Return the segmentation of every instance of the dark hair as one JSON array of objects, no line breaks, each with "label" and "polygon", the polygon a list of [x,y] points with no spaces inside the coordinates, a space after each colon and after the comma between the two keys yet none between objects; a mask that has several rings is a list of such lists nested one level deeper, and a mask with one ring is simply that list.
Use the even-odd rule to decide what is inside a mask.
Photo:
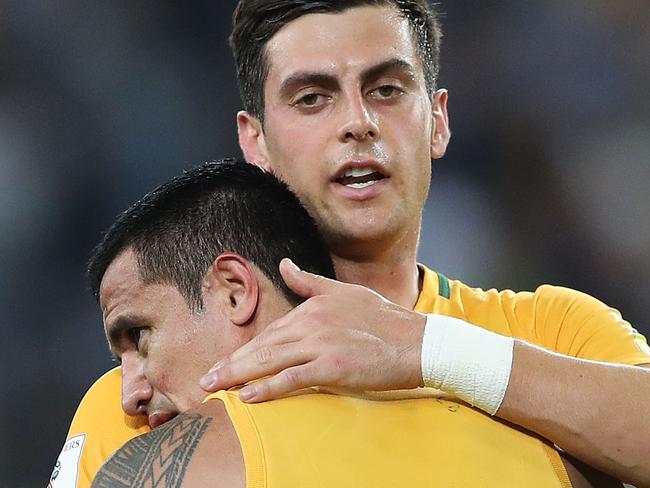
[{"label": "dark hair", "polygon": [[120,215],[94,250],[88,264],[88,275],[93,293],[98,299],[101,281],[110,263],[127,248],[133,248],[137,257],[140,275],[145,283],[165,283],[175,285],[194,312],[203,308],[201,281],[216,257],[223,252],[233,252],[255,264],[285,296],[294,306],[301,300],[285,286],[278,269],[279,261],[284,257],[290,257],[300,268],[329,277],[334,277],[334,268],[329,254],[315,223],[288,187],[273,176],[250,164],[234,160],[224,160],[207,163],[185,172],[150,192]]},{"label": "dark hair", "polygon": [[409,23],[414,41],[423,66],[426,84],[430,95],[435,92],[439,66],[440,45],[442,36],[439,21],[439,15],[427,0],[240,0],[233,14],[233,28],[230,38],[230,43],[234,56],[239,86],[244,109],[263,122],[264,114],[264,87],[269,67],[265,48],[268,41],[286,24],[304,15],[315,13],[339,13],[354,7],[367,5],[395,7]]}]

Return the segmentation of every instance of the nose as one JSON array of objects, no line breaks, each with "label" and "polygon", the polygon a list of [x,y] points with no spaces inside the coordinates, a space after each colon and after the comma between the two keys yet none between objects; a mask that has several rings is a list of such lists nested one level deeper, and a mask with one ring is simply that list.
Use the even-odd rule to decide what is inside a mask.
[{"label": "nose", "polygon": [[146,414],[146,408],[153,395],[153,389],[145,377],[143,362],[139,360],[135,352],[128,352],[122,354],[122,407],[125,413],[132,416]]},{"label": "nose", "polygon": [[339,138],[341,142],[348,142],[355,141],[359,142],[367,140],[373,140],[379,138],[379,127],[377,123],[375,115],[368,109],[367,102],[360,93],[350,97],[344,109],[344,120],[339,132]]}]

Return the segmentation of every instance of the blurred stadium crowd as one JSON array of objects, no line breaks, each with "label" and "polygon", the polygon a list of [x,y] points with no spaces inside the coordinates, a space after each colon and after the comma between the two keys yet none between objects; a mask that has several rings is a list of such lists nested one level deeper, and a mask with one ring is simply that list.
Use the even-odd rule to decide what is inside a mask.
[{"label": "blurred stadium crowd", "polygon": [[[0,485],[16,487],[44,486],[66,434],[69,421],[84,390],[111,364],[101,329],[101,317],[84,281],[84,263],[92,246],[116,214],[155,185],[200,161],[238,154],[234,113],[240,106],[227,39],[234,0],[108,2],[4,0],[0,4],[0,242],[1,375],[0,432]],[[434,165],[434,181],[424,217],[421,260],[445,274],[482,287],[533,289],[540,283],[561,284],[585,291],[620,309],[641,332],[650,335],[650,215],[650,7],[647,0],[548,0],[541,2],[448,0],[439,2],[445,14],[441,85],[450,89],[450,112],[453,137],[448,156]]]}]

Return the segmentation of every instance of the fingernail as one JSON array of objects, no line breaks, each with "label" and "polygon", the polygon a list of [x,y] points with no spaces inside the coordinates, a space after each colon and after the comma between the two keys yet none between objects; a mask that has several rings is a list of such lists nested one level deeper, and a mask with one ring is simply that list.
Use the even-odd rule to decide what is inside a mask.
[{"label": "fingernail", "polygon": [[209,389],[211,388],[216,384],[217,380],[217,374],[214,372],[209,372],[209,373],[203,376],[200,380],[200,386],[205,389]]},{"label": "fingernail", "polygon": [[293,269],[297,271],[301,271],[301,269],[295,264],[291,258],[287,258],[289,264]]},{"label": "fingernail", "polygon": [[242,401],[248,401],[253,399],[257,394],[256,388],[252,386],[247,386],[240,391],[239,396]]}]

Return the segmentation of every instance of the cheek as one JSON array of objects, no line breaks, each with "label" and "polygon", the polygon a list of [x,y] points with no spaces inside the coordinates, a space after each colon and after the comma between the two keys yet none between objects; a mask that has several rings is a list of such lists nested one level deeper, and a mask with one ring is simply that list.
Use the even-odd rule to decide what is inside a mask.
[{"label": "cheek", "polygon": [[[434,120],[426,111],[421,111],[410,126],[412,129],[411,139],[412,141],[411,145],[412,157],[416,158],[419,161],[425,161],[430,162],[431,158],[431,142]],[[430,163],[422,167],[428,173],[430,173]]]},{"label": "cheek", "polygon": [[156,336],[150,338],[149,346],[147,354],[147,363],[146,367],[147,375],[154,388],[162,392],[167,393],[177,391],[182,383],[185,372],[180,358],[183,358],[183,348],[178,346],[181,343],[176,336],[175,340],[171,342]]},{"label": "cheek", "polygon": [[160,374],[159,381],[159,389],[163,391],[169,391],[170,386],[170,377],[168,372],[164,371]]},{"label": "cheek", "polygon": [[431,138],[433,127],[433,117],[427,109],[428,104],[412,104],[402,120],[395,128],[405,138],[402,140],[411,140],[414,149],[424,146],[429,147],[431,142]]},{"label": "cheek", "polygon": [[[314,154],[304,151],[304,148],[296,149],[293,153],[289,152],[278,152],[274,154],[272,161],[272,165],[275,175],[280,179],[286,182],[299,198],[303,205],[308,205],[315,200],[319,200],[319,194],[323,191],[322,186],[322,181],[327,181],[327,177],[322,175],[319,166],[323,157],[323,153],[314,152]],[[291,159],[296,154],[300,154],[300,159]]]},{"label": "cheek", "polygon": [[322,169],[322,165],[326,163],[326,148],[328,139],[327,132],[322,124],[313,127],[308,123],[304,122],[297,124],[284,123],[281,117],[269,120],[266,134],[266,145],[274,172],[290,184],[301,187],[316,177]]},{"label": "cheek", "polygon": [[391,150],[397,169],[400,189],[406,200],[410,200],[420,205],[428,192],[431,176],[431,140],[432,118],[427,116],[425,108],[413,105],[402,113],[400,117],[389,117],[384,120],[386,124],[383,128],[382,134]]},{"label": "cheek", "polygon": [[147,355],[145,369],[145,374],[152,386],[157,390],[164,392],[168,392],[173,386],[173,371],[177,371],[173,358],[169,358],[168,356],[160,357],[158,353],[155,349],[150,349]]}]

